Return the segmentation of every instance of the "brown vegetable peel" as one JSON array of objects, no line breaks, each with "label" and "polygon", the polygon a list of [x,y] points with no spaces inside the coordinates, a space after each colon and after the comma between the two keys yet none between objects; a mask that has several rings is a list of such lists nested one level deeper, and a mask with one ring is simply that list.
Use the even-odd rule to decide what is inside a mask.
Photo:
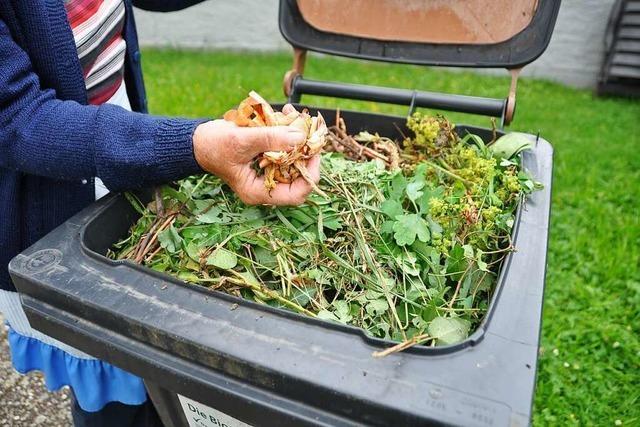
[{"label": "brown vegetable peel", "polygon": [[302,131],[306,136],[304,143],[297,146],[291,151],[271,151],[262,153],[257,159],[259,168],[264,171],[265,181],[265,187],[269,192],[275,188],[278,183],[290,184],[300,176],[310,184],[316,193],[326,197],[325,193],[319,189],[311,177],[306,167],[308,160],[322,151],[328,130],[324,119],[319,112],[315,118],[311,116],[306,109],[300,112],[290,105],[281,111],[275,111],[268,102],[255,92],[251,91],[246,99],[241,102],[237,109],[230,110],[224,114],[224,119],[243,127],[272,126],[292,126]]}]

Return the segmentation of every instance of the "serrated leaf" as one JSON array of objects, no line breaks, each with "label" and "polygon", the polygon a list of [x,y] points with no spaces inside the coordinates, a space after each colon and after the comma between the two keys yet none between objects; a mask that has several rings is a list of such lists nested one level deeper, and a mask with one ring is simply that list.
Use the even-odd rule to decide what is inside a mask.
[{"label": "serrated leaf", "polygon": [[429,229],[426,221],[416,214],[409,214],[407,215],[403,215],[396,217],[397,221],[393,224],[394,238],[399,246],[411,245],[415,242],[416,238],[425,243],[429,241],[430,237]]},{"label": "serrated leaf", "polygon": [[223,248],[219,248],[215,250],[207,257],[206,264],[222,269],[230,269],[234,268],[237,264],[238,259],[236,254],[230,251]]},{"label": "serrated leaf", "polygon": [[470,322],[466,320],[458,318],[453,318],[437,317],[431,321],[428,328],[429,335],[437,340],[437,345],[448,345],[460,342],[467,338],[470,327]]}]

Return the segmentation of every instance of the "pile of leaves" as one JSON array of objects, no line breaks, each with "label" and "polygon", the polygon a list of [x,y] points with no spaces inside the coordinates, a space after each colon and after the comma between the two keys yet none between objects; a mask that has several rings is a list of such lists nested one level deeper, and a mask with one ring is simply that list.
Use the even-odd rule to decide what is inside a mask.
[{"label": "pile of leaves", "polygon": [[[460,138],[446,118],[415,115],[407,123],[415,135],[401,142],[396,168],[375,156],[358,162],[345,157],[349,151],[337,148],[335,138],[344,139],[343,133],[327,139],[333,152],[323,154],[320,186],[325,196],[313,193],[304,205],[297,207],[246,206],[217,177],[209,175],[193,176],[161,189],[163,212],[159,216],[156,202],[145,205],[129,193],[128,198],[141,215],[127,238],[116,244],[111,255],[119,259],[130,259],[194,284],[201,285],[260,303],[339,323],[360,327],[372,336],[401,342],[383,355],[419,343],[428,345],[451,344],[464,340],[483,317],[496,284],[499,267],[506,254],[514,249],[509,238],[520,198],[536,189],[536,184],[521,168],[518,152],[529,147],[529,141],[513,133],[487,144],[471,133]],[[354,138],[367,148],[388,140],[368,134]]]}]

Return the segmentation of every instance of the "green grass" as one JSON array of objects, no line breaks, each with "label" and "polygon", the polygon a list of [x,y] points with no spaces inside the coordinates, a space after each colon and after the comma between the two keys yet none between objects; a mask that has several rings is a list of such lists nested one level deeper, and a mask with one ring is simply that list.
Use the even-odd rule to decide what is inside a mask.
[{"label": "green grass", "polygon": [[[517,115],[510,129],[539,134],[555,146],[553,201],[543,328],[534,416],[534,425],[613,425],[619,419],[623,425],[640,425],[640,200],[640,101],[594,98],[589,91],[572,89],[548,82],[523,78],[519,86]],[[291,62],[289,54],[252,54],[246,53],[154,51],[145,51],[144,66],[151,112],[158,114],[217,117],[240,101],[253,88],[270,100],[282,100],[281,79]],[[482,76],[413,67],[356,62],[336,59],[311,57],[305,75],[311,78],[345,81],[458,93],[504,97],[510,78]],[[402,107],[307,97],[302,101],[312,104],[402,114],[407,110]],[[487,118],[449,114],[452,119],[489,126]]]}]

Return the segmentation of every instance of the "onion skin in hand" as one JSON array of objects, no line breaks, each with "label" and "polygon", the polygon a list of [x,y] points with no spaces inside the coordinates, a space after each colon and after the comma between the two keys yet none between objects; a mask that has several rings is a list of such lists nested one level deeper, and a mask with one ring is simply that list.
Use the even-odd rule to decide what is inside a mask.
[{"label": "onion skin in hand", "polygon": [[303,132],[306,137],[304,143],[295,147],[290,151],[273,151],[265,152],[258,156],[256,163],[265,176],[265,187],[269,192],[275,188],[278,183],[289,184],[300,177],[310,184],[316,193],[325,196],[310,176],[306,167],[308,160],[320,153],[324,147],[328,130],[324,119],[319,112],[314,118],[305,110],[299,112],[292,106],[288,104],[283,107],[282,111],[275,111],[268,102],[255,92],[251,91],[246,99],[241,102],[237,109],[228,110],[224,115],[225,120],[232,122],[241,127],[282,126],[291,126]]}]

